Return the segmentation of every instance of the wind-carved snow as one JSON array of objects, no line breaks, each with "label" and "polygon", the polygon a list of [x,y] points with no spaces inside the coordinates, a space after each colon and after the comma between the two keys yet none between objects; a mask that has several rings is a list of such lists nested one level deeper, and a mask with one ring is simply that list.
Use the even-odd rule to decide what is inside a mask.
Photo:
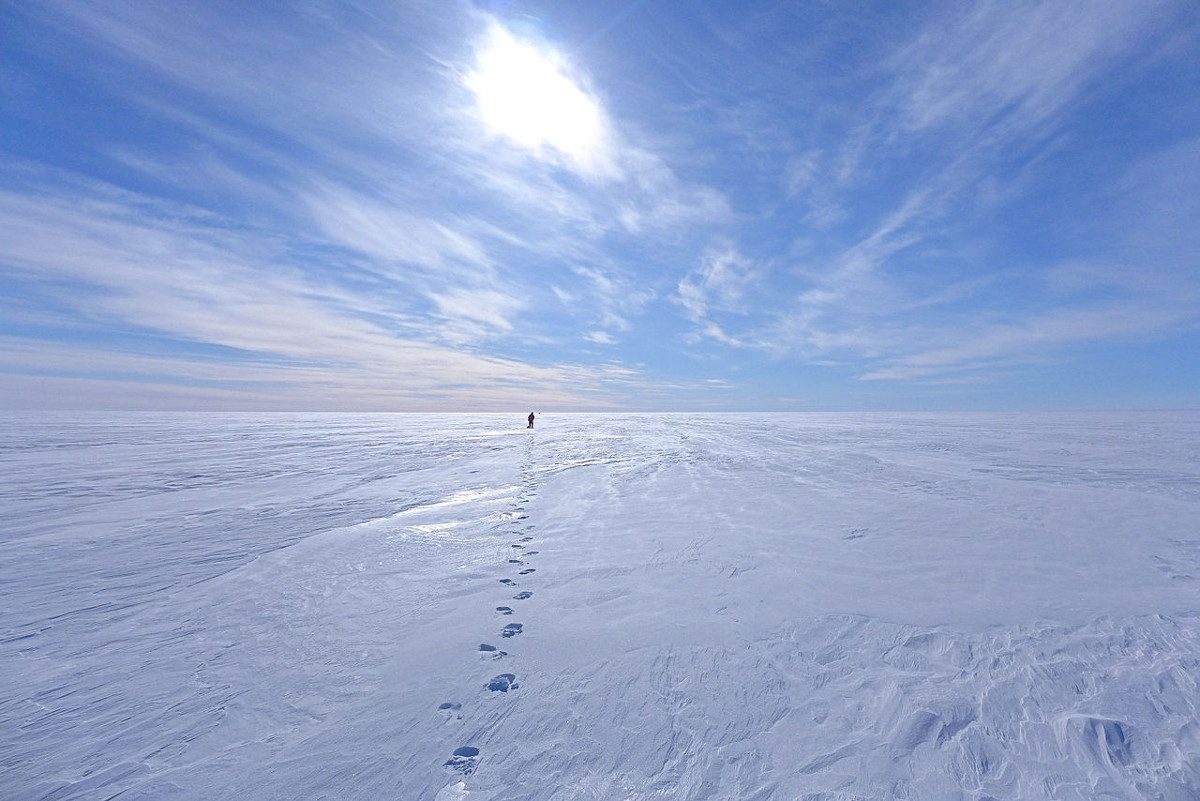
[{"label": "wind-carved snow", "polygon": [[519,416],[149,415],[8,417],[0,434],[0,797],[13,798],[676,799],[1197,799],[1200,789],[1200,414],[1106,415],[544,415],[531,432]]}]

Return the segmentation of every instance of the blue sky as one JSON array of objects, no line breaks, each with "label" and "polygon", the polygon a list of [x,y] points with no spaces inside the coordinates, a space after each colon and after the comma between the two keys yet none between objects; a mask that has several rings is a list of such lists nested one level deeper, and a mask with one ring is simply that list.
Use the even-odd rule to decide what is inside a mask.
[{"label": "blue sky", "polygon": [[101,3],[48,0],[0,8],[0,406],[11,408],[388,410],[779,410],[1081,408],[1197,408],[1200,397],[1200,5],[1182,0],[935,3],[531,3],[503,2]]}]

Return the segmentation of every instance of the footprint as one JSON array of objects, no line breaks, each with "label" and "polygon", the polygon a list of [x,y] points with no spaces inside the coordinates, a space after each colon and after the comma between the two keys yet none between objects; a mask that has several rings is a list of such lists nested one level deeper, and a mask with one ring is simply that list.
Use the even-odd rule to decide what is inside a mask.
[{"label": "footprint", "polygon": [[530,591],[523,591],[512,597],[517,600],[524,600],[532,597],[533,593]]},{"label": "footprint", "polygon": [[455,750],[450,758],[443,765],[447,772],[470,776],[475,770],[478,763],[479,749],[471,746],[463,746]]},{"label": "footprint", "polygon": [[854,528],[856,529],[851,529],[849,533],[843,536],[843,540],[854,540],[866,537],[869,532],[869,529],[863,528]]},{"label": "footprint", "polygon": [[456,702],[444,702],[438,706],[438,710],[446,719],[452,719],[461,718],[461,704]]},{"label": "footprint", "polygon": [[531,536],[526,535],[528,536],[521,537],[519,541],[522,542],[527,542],[531,541],[535,538]]},{"label": "footprint", "polygon": [[484,643],[479,646],[478,651],[486,658],[496,660],[494,659],[499,659],[507,655],[507,652],[498,649],[496,646]]},{"label": "footprint", "polygon": [[511,548],[518,548],[516,549],[524,548],[525,546],[518,544],[513,544],[512,543]]},{"label": "footprint", "polygon": [[532,556],[538,554],[539,552],[535,550],[531,550],[526,552],[525,556]]},{"label": "footprint", "polygon": [[520,571],[519,570],[518,575],[527,575],[532,573],[536,571],[536,568],[528,568]]},{"label": "footprint", "polygon": [[523,560],[513,558],[515,559],[511,559],[507,561],[512,564],[519,564],[517,565],[524,564]]},{"label": "footprint", "polygon": [[521,686],[517,683],[515,675],[510,673],[504,673],[496,676],[486,685],[488,690],[495,692],[507,693],[510,690],[516,690]]},{"label": "footprint", "polygon": [[521,633],[524,625],[520,623],[510,623],[505,626],[500,635],[505,638],[511,638]]},{"label": "footprint", "polygon": [[517,583],[511,579],[505,578],[499,580],[500,583],[513,586]]},{"label": "footprint", "polygon": [[495,608],[497,612],[502,615],[511,615],[513,612],[512,608],[507,606],[499,606]]},{"label": "footprint", "polygon": [[463,801],[468,797],[469,793],[466,788],[466,783],[461,780],[448,785],[440,790],[434,797],[434,801]]}]

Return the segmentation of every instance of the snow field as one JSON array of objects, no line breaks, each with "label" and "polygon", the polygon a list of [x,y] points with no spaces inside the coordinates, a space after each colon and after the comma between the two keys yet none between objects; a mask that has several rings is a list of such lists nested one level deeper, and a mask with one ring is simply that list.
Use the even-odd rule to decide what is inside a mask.
[{"label": "snow field", "polygon": [[549,416],[528,432],[519,416],[131,416],[13,419],[0,440],[3,603],[0,625],[0,796],[17,798],[778,799],[1190,799],[1200,796],[1200,648],[1199,415],[1043,415]]}]

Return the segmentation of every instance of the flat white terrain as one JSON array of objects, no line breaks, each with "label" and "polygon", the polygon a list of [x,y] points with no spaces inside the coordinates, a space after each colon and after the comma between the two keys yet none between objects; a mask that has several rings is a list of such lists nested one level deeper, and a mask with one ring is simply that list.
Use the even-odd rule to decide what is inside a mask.
[{"label": "flat white terrain", "polygon": [[207,415],[5,416],[0,427],[0,797],[18,799],[364,799],[432,800],[799,799],[1200,799],[1200,414],[888,415],[549,415],[531,432],[514,416]]}]

